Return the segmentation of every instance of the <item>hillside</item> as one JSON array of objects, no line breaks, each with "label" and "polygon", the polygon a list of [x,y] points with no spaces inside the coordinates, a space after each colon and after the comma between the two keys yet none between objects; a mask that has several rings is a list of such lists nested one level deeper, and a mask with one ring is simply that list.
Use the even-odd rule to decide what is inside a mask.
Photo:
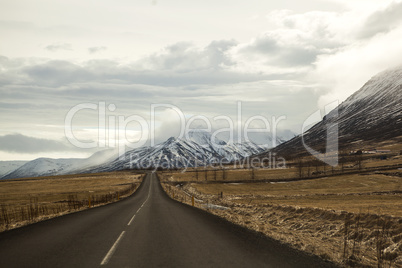
[{"label": "hillside", "polygon": [[[397,143],[402,143],[402,67],[385,71],[375,76],[371,79],[359,90],[352,95],[339,105],[337,111],[334,110],[324,117],[323,120],[312,127],[302,135],[300,135],[278,146],[270,151],[282,156],[294,157],[308,154],[303,144],[302,137],[307,145],[317,151],[324,152],[326,145],[327,131],[332,132],[337,125],[339,137],[338,142],[340,150],[359,149],[375,146],[382,142]],[[261,157],[267,154],[266,152],[257,156]]]}]

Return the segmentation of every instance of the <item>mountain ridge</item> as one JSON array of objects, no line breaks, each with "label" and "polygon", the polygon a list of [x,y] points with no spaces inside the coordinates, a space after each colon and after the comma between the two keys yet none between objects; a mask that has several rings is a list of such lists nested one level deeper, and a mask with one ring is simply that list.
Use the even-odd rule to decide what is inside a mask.
[{"label": "mountain ridge", "polygon": [[213,141],[211,136],[208,132],[200,131],[194,131],[198,135],[191,134],[189,139],[172,137],[164,142],[153,147],[144,147],[128,151],[121,157],[101,167],[95,168],[95,172],[132,168],[142,169],[151,168],[181,168],[203,166],[213,165],[223,161],[227,163],[242,159],[256,153],[261,152],[268,149],[264,146],[257,145],[251,142],[238,144],[234,143],[227,143],[217,138]]},{"label": "mountain ridge", "polygon": [[255,157],[264,157],[268,152],[291,158],[308,155],[304,143],[318,152],[324,152],[326,147],[328,132],[331,132],[331,126],[337,126],[339,150],[355,149],[360,147],[369,146],[373,146],[384,141],[396,139],[396,142],[402,142],[402,65],[382,72],[374,76],[368,81],[357,91],[350,96],[335,109],[330,112],[320,121],[303,134],[297,136],[281,144],[265,153],[255,155]]},{"label": "mountain ridge", "polygon": [[229,162],[239,160],[253,154],[259,153],[269,148],[265,145],[258,145],[252,142],[234,143],[227,143],[217,138],[213,141],[210,133],[203,131],[193,131],[188,133],[189,139],[170,137],[165,141],[154,146],[146,146],[130,150],[119,156],[116,150],[107,150],[98,152],[86,159],[71,158],[63,159],[39,158],[28,162],[2,177],[1,179],[58,175],[77,173],[89,173],[120,170],[130,168],[178,168],[199,166],[212,165],[216,162],[222,161]]}]

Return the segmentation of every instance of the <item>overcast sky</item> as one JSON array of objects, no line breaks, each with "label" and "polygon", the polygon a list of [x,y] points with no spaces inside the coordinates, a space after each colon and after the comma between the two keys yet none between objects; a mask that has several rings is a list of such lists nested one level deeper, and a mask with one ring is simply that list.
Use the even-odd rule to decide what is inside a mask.
[{"label": "overcast sky", "polygon": [[[142,1],[124,0],[70,1],[38,0],[0,0],[0,160],[28,160],[40,157],[85,157],[106,145],[101,140],[99,148],[77,149],[66,140],[65,129],[66,117],[71,109],[83,103],[96,105],[97,109],[80,110],[73,116],[71,129],[80,142],[98,141],[99,132],[98,113],[105,102],[106,123],[101,129],[101,139],[106,130],[106,144],[112,146],[115,126],[109,119],[118,121],[118,116],[140,116],[150,123],[150,104],[168,104],[178,108],[187,120],[195,116],[204,116],[212,121],[214,129],[229,127],[224,120],[212,120],[216,116],[229,116],[237,123],[238,106],[241,101],[243,126],[252,115],[264,116],[272,125],[272,117],[287,116],[277,124],[281,131],[289,130],[299,134],[303,121],[312,113],[330,103],[344,100],[378,72],[402,64],[402,1],[354,0],[210,1],[158,0]],[[177,112],[162,107],[156,110],[156,140],[160,141],[178,134],[179,117]],[[140,124],[133,122],[127,125],[127,140],[136,141],[142,134]],[[202,121],[194,120],[192,127],[204,127]],[[260,126],[261,122],[255,121],[254,127]]]}]

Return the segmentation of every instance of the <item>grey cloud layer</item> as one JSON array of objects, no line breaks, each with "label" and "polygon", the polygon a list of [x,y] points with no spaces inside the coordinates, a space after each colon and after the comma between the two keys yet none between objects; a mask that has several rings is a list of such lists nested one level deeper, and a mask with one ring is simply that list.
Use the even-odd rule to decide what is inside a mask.
[{"label": "grey cloud layer", "polygon": [[[166,47],[158,52],[127,64],[112,60],[93,60],[79,63],[75,63],[65,60],[47,60],[30,58],[22,59],[10,59],[0,55],[0,83],[2,94],[5,98],[9,97],[15,103],[24,103],[15,99],[30,100],[25,94],[36,99],[46,99],[48,95],[58,95],[63,104],[73,99],[92,100],[97,98],[140,99],[185,96],[193,97],[209,95],[213,96],[218,95],[213,88],[234,84],[276,80],[299,80],[315,67],[316,62],[319,57],[333,54],[347,46],[344,34],[339,32],[336,26],[342,18],[337,13],[327,12],[309,12],[300,14],[285,11],[269,15],[279,25],[278,29],[266,32],[247,43],[240,43],[233,40],[217,40],[202,48],[187,42],[179,42]],[[368,36],[381,32],[386,32],[399,23],[402,4],[395,2],[385,9],[374,13],[366,18],[366,22],[360,32]],[[49,50],[71,49],[71,44],[61,43],[47,46]],[[88,47],[88,53],[96,53],[107,48],[102,46]],[[359,36],[348,36],[352,40]],[[206,91],[199,88],[211,87]]]},{"label": "grey cloud layer", "polygon": [[67,51],[72,50],[72,45],[67,43],[62,43],[64,44],[55,44],[49,45],[44,48],[47,50],[52,51],[67,50]]},{"label": "grey cloud layer", "polygon": [[56,141],[47,139],[42,139],[30,137],[19,134],[9,134],[11,135],[0,136],[0,151],[23,153],[32,153],[47,152],[70,151],[76,149],[61,142]]},{"label": "grey cloud layer", "polygon": [[310,66],[313,64],[317,56],[321,53],[319,49],[310,45],[303,44],[279,42],[279,38],[275,38],[272,34],[269,34],[256,38],[253,42],[241,49],[242,53],[246,54],[245,57],[249,57],[249,53],[254,57],[265,58],[265,64],[280,67]]},{"label": "grey cloud layer", "polygon": [[393,2],[386,8],[382,10],[375,12],[369,16],[365,22],[360,34],[361,37],[365,38],[369,38],[381,33],[386,33],[390,31],[402,23],[402,2]]},{"label": "grey cloud layer", "polygon": [[107,47],[103,46],[98,46],[96,47],[89,47],[88,50],[89,53],[92,54],[106,50],[107,50]]},{"label": "grey cloud layer", "polygon": [[215,41],[203,49],[199,49],[187,43],[178,43],[165,48],[161,53],[155,54],[131,64],[123,65],[111,60],[92,60],[79,65],[68,61],[58,60],[53,60],[37,63],[28,61],[24,62],[17,62],[2,56],[0,63],[6,70],[0,76],[0,83],[4,85],[9,84],[20,84],[54,87],[61,87],[69,84],[86,83],[90,82],[120,84],[139,84],[161,86],[178,86],[216,84],[223,84],[255,81],[269,79],[281,79],[286,77],[282,74],[260,74],[244,73],[232,70],[229,68],[237,63],[229,57],[228,51],[237,44],[233,41]]},{"label": "grey cloud layer", "polygon": [[190,43],[184,42],[180,42],[167,47],[161,52],[152,55],[140,61],[140,65],[145,68],[160,70],[168,70],[185,71],[216,70],[221,70],[228,66],[235,64],[233,60],[227,55],[229,49],[237,45],[237,42],[233,40],[220,40],[211,42],[209,45],[202,49],[198,49]]}]

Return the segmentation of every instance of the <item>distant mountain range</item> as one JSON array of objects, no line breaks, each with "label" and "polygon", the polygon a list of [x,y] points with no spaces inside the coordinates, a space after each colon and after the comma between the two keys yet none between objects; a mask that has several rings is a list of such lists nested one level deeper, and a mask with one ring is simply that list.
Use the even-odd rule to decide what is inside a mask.
[{"label": "distant mountain range", "polygon": [[218,139],[212,140],[211,134],[204,131],[193,131],[189,133],[189,139],[184,139],[171,137],[166,141],[153,147],[143,147],[126,152],[124,156],[114,160],[106,165],[102,165],[94,170],[98,172],[103,171],[109,171],[128,168],[150,168],[148,167],[179,168],[209,165],[223,161],[230,162],[237,160],[259,153],[268,149],[268,146],[263,146],[248,142],[230,144]]},{"label": "distant mountain range", "polygon": [[[204,131],[193,131],[188,133],[188,139],[176,138],[172,137],[162,143],[155,146],[146,146],[131,150],[120,156],[113,150],[107,150],[96,153],[92,156],[86,159],[59,159],[41,158],[17,165],[13,171],[10,167],[5,174],[0,179],[5,179],[69,174],[78,173],[111,171],[120,170],[130,168],[155,168],[159,167],[168,168],[178,168],[211,165],[215,162],[219,162],[223,161],[228,162],[239,160],[248,156],[260,153],[268,149],[269,145],[258,145],[251,142],[236,143],[230,144],[218,139],[212,140],[211,134]],[[283,142],[283,139],[278,138],[277,143]],[[11,163],[3,162],[3,165],[11,165]]]}]

